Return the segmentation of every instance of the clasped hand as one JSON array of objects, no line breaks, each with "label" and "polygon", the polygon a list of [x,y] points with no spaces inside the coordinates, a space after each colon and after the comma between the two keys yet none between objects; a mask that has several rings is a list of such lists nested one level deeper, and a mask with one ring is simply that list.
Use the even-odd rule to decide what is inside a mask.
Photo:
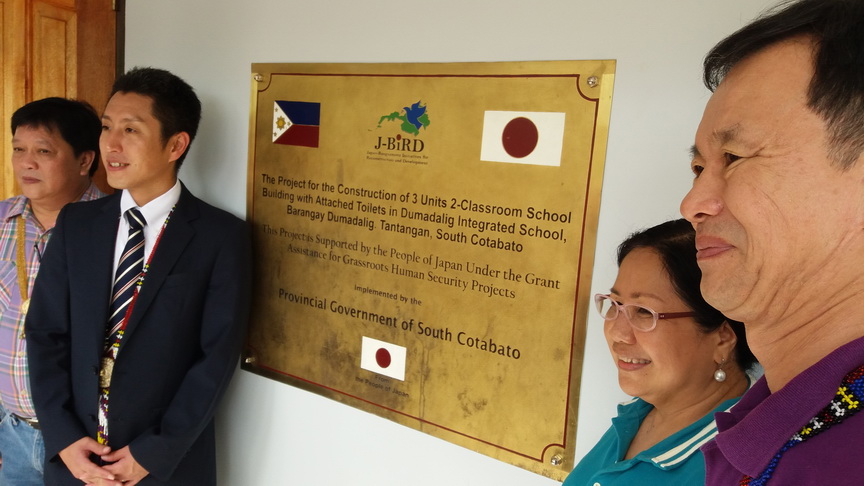
[{"label": "clasped hand", "polygon": [[[135,486],[142,479],[149,474],[133,457],[127,446],[113,452],[108,446],[100,444],[95,440],[89,437],[83,437],[66,448],[59,453],[60,457],[73,476],[81,481],[87,486]],[[94,463],[89,457],[93,454],[97,455],[108,464],[101,466]]]}]

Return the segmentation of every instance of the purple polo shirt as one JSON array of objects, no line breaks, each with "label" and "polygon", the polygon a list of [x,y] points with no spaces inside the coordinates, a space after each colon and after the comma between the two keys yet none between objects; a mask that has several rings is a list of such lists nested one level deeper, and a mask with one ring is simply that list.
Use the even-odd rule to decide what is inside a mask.
[{"label": "purple polo shirt", "polygon": [[[764,377],[757,381],[730,412],[718,412],[715,417],[719,432],[715,440],[702,447],[706,465],[706,486],[737,486],[744,474],[755,477],[762,473],[772,458],[788,440],[833,399],[842,380],[846,374],[864,363],[864,338],[860,338],[835,350],[817,363],[797,376],[773,395],[768,388]],[[768,485],[864,484],[864,410],[816,436],[789,449],[782,457]],[[864,398],[857,406],[864,407]]]}]

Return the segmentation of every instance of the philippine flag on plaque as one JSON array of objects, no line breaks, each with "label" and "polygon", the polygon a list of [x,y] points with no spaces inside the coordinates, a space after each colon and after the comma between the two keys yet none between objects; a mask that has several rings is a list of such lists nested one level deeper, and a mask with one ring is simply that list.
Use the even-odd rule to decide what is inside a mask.
[{"label": "philippine flag on plaque", "polygon": [[484,161],[516,163],[549,166],[560,166],[563,144],[565,121],[565,113],[552,112],[485,111],[482,138],[480,159]]},{"label": "philippine flag on plaque", "polygon": [[314,147],[319,147],[320,113],[320,103],[289,101],[276,100],[274,104],[273,129],[273,143],[287,145]]},{"label": "philippine flag on plaque", "polygon": [[360,368],[377,373],[402,381],[404,381],[405,376],[406,358],[406,348],[401,346],[370,338],[363,336]]}]

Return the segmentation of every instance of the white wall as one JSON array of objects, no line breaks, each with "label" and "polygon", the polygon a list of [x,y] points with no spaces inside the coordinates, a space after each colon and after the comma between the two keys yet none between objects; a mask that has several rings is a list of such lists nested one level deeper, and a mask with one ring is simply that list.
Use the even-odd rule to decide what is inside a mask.
[{"label": "white wall", "polygon": [[[629,232],[678,216],[678,204],[690,185],[688,149],[709,93],[701,84],[700,69],[703,55],[714,43],[775,2],[770,0],[435,0],[412,2],[401,0],[131,0],[127,2],[126,66],[148,65],[170,69],[194,85],[204,104],[204,120],[181,177],[196,194],[241,216],[245,214],[250,63],[257,62],[426,62],[611,59],[618,60],[592,291],[606,291],[615,278],[614,248]],[[239,370],[218,415],[221,484],[229,486],[286,485],[491,485],[550,486],[555,482],[324,398]],[[617,402],[625,398],[617,386],[616,373],[605,346],[599,318],[589,320],[576,450],[580,458],[607,428]]]}]

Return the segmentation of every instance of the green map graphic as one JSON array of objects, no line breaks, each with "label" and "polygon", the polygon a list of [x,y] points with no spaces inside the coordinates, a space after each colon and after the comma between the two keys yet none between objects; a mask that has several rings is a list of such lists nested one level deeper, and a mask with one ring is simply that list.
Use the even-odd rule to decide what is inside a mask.
[{"label": "green map graphic", "polygon": [[378,123],[379,129],[384,121],[394,121],[398,120],[402,122],[400,126],[401,130],[412,135],[418,135],[421,128],[425,128],[429,126],[430,122],[426,109],[426,105],[421,105],[421,100],[408,107],[404,107],[402,112],[393,112],[388,115],[381,116]]}]

